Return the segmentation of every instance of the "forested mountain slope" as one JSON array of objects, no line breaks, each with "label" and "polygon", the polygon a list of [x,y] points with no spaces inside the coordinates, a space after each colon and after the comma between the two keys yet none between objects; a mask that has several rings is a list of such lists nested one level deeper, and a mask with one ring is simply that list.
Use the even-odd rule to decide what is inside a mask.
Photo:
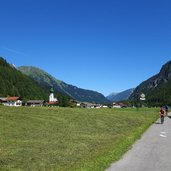
[{"label": "forested mountain slope", "polygon": [[[39,84],[35,81],[26,75],[21,72],[17,69],[8,63],[4,58],[0,57],[0,97],[13,96],[18,96],[22,98],[23,100],[34,99],[40,99],[47,100],[48,102],[50,86],[49,87]],[[68,102],[70,98],[67,96],[60,93],[56,93],[58,94],[55,94],[62,103],[66,103]]]},{"label": "forested mountain slope", "polygon": [[95,91],[83,89],[66,83],[55,78],[46,72],[38,68],[30,66],[22,66],[17,68],[23,73],[30,77],[42,85],[49,86],[53,87],[54,89],[55,90],[68,95],[74,99],[78,100],[79,101],[85,102],[104,103],[109,103],[109,102],[102,94]]},{"label": "forested mountain slope", "polygon": [[167,63],[163,65],[159,73],[155,75],[143,82],[138,86],[136,88],[133,93],[130,97],[129,99],[132,100],[139,100],[141,92],[142,94],[143,92],[146,96],[146,103],[151,106],[156,106],[163,105],[168,104],[166,105],[171,105],[171,61],[168,61]]}]

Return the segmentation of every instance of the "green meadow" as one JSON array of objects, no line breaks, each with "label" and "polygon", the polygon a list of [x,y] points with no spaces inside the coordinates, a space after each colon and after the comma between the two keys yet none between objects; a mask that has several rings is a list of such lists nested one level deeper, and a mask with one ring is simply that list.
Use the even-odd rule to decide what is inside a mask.
[{"label": "green meadow", "polygon": [[21,107],[17,108],[0,106],[0,170],[19,171],[21,170],[28,171],[103,171],[114,161],[118,160],[126,151],[130,149],[132,144],[137,140],[148,127],[158,119],[158,109],[153,109],[143,108],[138,110],[136,109],[92,109],[66,108],[60,108],[56,107],[52,108],[44,107],[35,108],[27,107]]}]

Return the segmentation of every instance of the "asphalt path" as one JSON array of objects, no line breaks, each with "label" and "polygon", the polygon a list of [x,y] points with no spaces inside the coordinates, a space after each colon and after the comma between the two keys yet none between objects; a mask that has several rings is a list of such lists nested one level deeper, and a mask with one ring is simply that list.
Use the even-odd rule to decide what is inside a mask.
[{"label": "asphalt path", "polygon": [[128,152],[118,161],[112,164],[106,171],[171,171],[171,113],[169,113],[168,117],[165,117],[164,123],[160,125],[160,120],[159,120],[150,127],[143,135],[140,140],[138,140]]}]

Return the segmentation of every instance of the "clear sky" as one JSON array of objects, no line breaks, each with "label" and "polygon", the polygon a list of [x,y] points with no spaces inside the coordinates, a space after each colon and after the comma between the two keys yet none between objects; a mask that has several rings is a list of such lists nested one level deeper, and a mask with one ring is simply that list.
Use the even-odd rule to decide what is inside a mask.
[{"label": "clear sky", "polygon": [[46,71],[58,79],[81,88],[94,90],[107,95],[113,92],[119,92],[136,86],[153,75],[158,73],[162,65],[171,59],[171,0],[1,0],[0,5],[0,56],[4,57],[8,62],[13,63],[17,66],[36,66]]}]

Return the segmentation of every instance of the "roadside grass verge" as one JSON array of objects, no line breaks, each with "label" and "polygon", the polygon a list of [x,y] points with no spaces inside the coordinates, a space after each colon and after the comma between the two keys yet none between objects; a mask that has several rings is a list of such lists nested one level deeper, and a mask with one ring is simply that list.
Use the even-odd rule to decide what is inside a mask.
[{"label": "roadside grass verge", "polygon": [[140,138],[142,134],[158,117],[158,109],[139,109],[138,111],[135,109],[90,109],[68,108],[45,108],[47,107],[34,108],[22,107],[18,108],[0,106],[0,170],[23,170],[28,171],[32,170],[39,171],[51,170],[58,171],[104,171],[112,162],[117,160],[129,149],[136,139]]}]

